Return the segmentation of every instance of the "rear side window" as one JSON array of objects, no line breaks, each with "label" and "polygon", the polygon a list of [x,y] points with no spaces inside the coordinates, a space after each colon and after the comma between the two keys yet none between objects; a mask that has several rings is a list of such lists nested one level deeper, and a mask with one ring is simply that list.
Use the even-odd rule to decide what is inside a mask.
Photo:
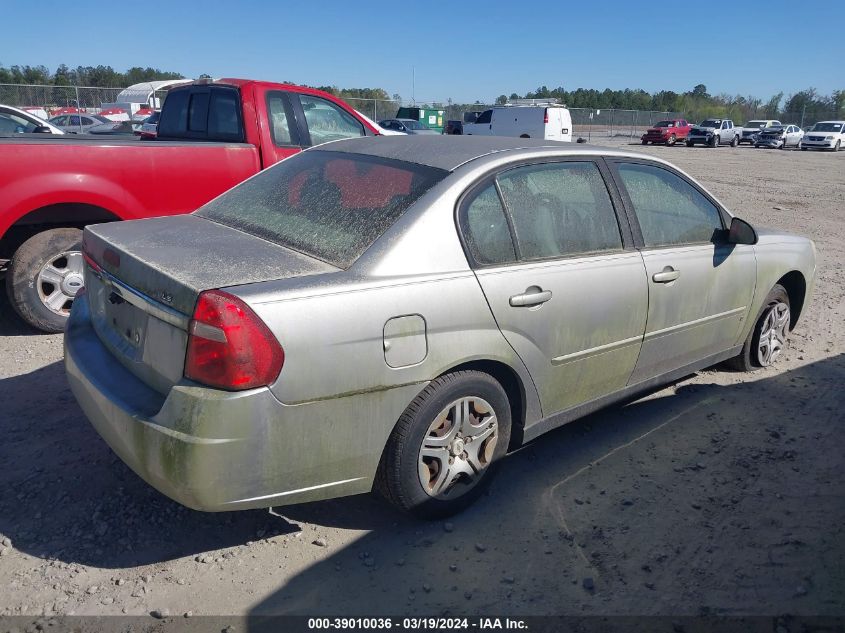
[{"label": "rear side window", "polygon": [[618,167],[620,176],[636,213],[646,246],[660,246],[714,241],[718,231],[724,229],[719,209],[690,184],[677,175],[663,168],[651,165],[620,163]]},{"label": "rear side window", "polygon": [[244,136],[240,110],[240,99],[236,89],[224,86],[202,86],[170,91],[161,112],[158,128],[158,137],[162,139],[173,138],[186,138],[215,141],[244,142]]},{"label": "rear side window", "polygon": [[417,199],[449,173],[443,170],[405,162],[343,152],[307,151],[287,159],[264,171],[199,209],[198,215],[306,254],[341,268],[347,268],[389,228]]},{"label": "rear side window", "polygon": [[502,204],[494,184],[491,183],[474,197],[466,206],[461,216],[461,231],[472,257],[478,264],[485,265],[503,264],[514,261],[516,257],[510,231]]},{"label": "rear side window", "polygon": [[285,146],[298,145],[298,136],[295,131],[295,127],[294,123],[295,119],[288,97],[285,93],[278,91],[273,91],[268,93],[267,100],[267,104],[271,135],[276,146]]}]

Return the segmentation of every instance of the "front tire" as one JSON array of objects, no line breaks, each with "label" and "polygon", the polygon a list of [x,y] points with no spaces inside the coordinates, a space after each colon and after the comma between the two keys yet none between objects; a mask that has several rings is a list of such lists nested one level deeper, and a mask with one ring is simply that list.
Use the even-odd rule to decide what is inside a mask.
[{"label": "front tire", "polygon": [[671,134],[667,141],[666,145],[670,147],[675,145],[676,141],[676,136],[673,134]]},{"label": "front tire", "polygon": [[841,140],[837,140],[835,145],[833,149],[834,152],[836,152],[840,151],[841,147]]},{"label": "front tire", "polygon": [[7,293],[11,304],[22,319],[35,328],[47,332],[59,332],[64,329],[75,294],[83,284],[82,231],[72,228],[60,228],[42,232],[28,239],[16,251],[9,266],[6,281]]},{"label": "front tire", "polygon": [[741,371],[754,371],[771,365],[778,359],[785,348],[791,324],[790,301],[786,289],[777,283],[768,294],[764,303],[763,308],[758,316],[754,326],[748,336],[739,355],[727,361],[728,366]]},{"label": "front tire", "polygon": [[718,147],[720,144],[720,139],[719,135],[715,135],[711,138],[710,145],[712,147]]},{"label": "front tire", "polygon": [[432,519],[452,515],[472,504],[488,487],[508,446],[511,428],[510,404],[501,384],[489,375],[478,371],[459,371],[433,380],[402,414],[384,450],[376,479],[376,489],[392,504],[421,518]]},{"label": "front tire", "polygon": [[686,141],[686,147],[693,147],[694,143],[690,141]]}]

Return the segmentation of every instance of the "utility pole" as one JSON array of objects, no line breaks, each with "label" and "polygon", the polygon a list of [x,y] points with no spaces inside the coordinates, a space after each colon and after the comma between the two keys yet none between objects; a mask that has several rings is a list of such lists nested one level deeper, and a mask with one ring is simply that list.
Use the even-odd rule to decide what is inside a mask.
[{"label": "utility pole", "polygon": [[802,108],[801,124],[800,125],[801,128],[804,129],[804,122],[806,107],[806,101],[805,101]]}]

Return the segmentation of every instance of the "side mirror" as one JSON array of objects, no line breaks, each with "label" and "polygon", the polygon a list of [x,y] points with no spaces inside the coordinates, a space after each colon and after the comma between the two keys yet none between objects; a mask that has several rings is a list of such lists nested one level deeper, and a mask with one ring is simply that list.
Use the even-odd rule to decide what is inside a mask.
[{"label": "side mirror", "polygon": [[32,133],[43,133],[52,134],[52,131],[50,127],[40,125],[35,127],[32,131]]},{"label": "side mirror", "polygon": [[751,225],[745,221],[737,217],[733,217],[730,226],[728,234],[728,242],[732,244],[736,244],[753,245],[757,243],[758,239],[757,233]]}]

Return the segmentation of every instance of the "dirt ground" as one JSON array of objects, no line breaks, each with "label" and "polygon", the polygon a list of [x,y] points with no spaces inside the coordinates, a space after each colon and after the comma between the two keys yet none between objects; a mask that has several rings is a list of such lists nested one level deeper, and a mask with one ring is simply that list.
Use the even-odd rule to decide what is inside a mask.
[{"label": "dirt ground", "polygon": [[[0,311],[0,615],[101,614],[311,614],[364,615],[389,614],[727,614],[845,615],[845,336],[845,154],[756,150],[748,148],[637,147],[631,148],[668,159],[697,178],[736,213],[752,223],[806,234],[816,241],[820,258],[816,293],[777,368],[748,375],[717,369],[704,371],[641,400],[595,414],[553,432],[509,457],[487,498],[449,522],[421,523],[402,516],[369,495],[278,509],[283,518],[262,511],[207,515],[185,509],[154,491],[119,461],[88,424],[68,389],[63,370],[61,336],[34,334],[13,317],[4,301]],[[627,145],[626,138],[603,143]]]}]

